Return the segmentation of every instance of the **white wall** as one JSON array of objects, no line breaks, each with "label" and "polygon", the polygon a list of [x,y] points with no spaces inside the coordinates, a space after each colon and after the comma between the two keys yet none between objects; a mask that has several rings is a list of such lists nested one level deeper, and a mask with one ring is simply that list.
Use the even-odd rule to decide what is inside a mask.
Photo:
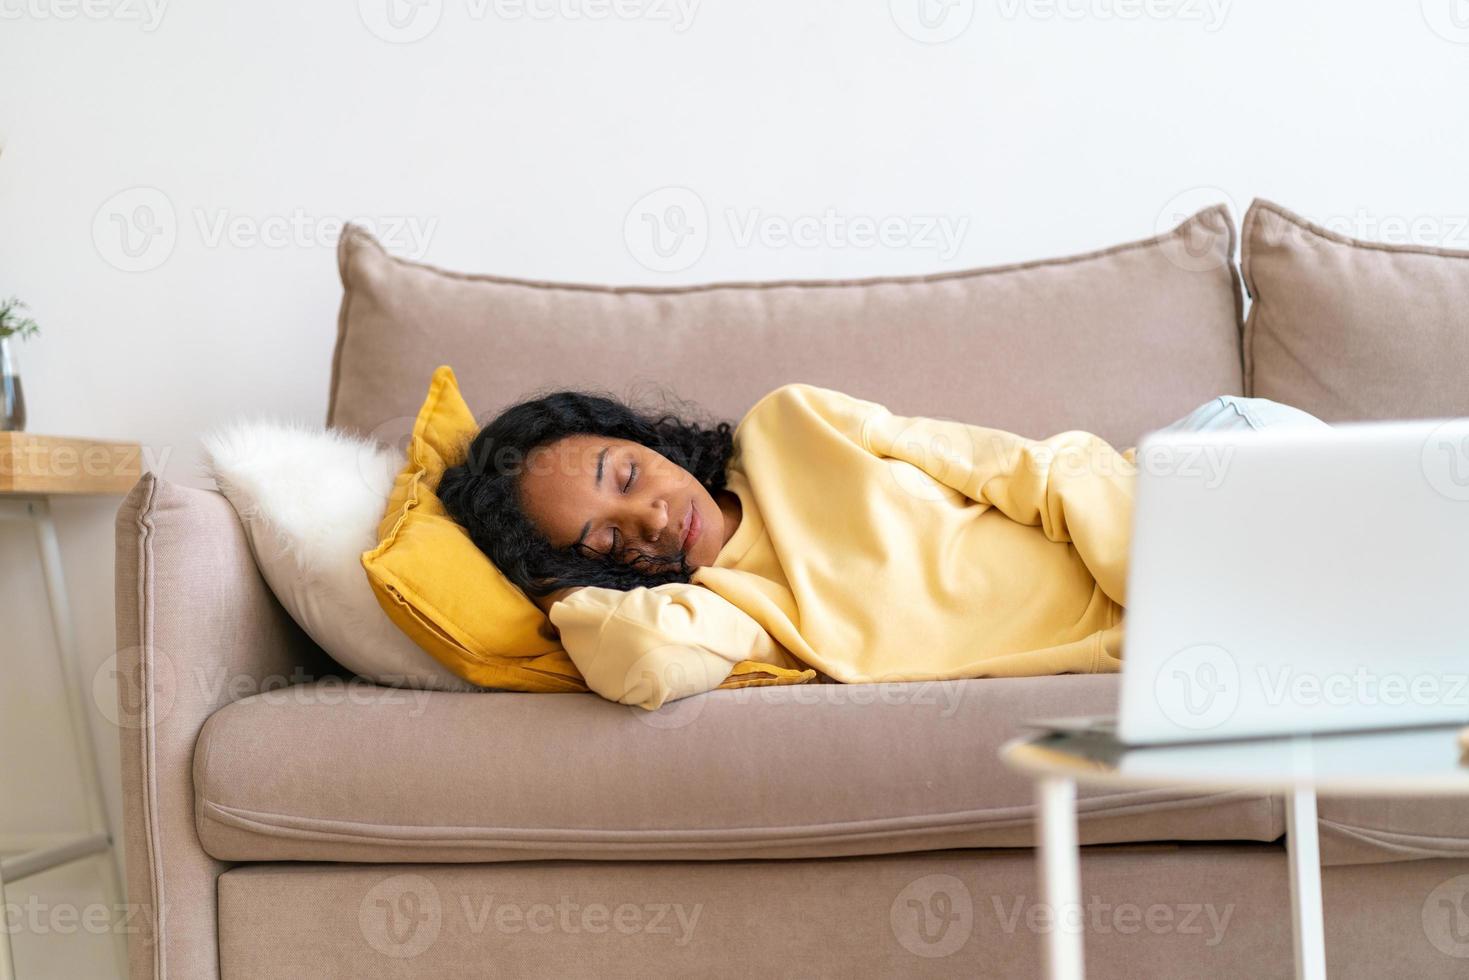
[{"label": "white wall", "polygon": [[[1463,98],[1469,78],[1469,19],[1460,0],[1323,3],[1233,0],[924,0],[946,43],[919,43],[914,1],[619,0],[615,17],[611,0],[366,0],[311,4],[79,0],[0,0],[0,294],[20,293],[45,331],[21,349],[34,431],[142,439],[170,479],[196,483],[197,434],[239,413],[264,409],[310,421],[323,418],[339,288],[330,239],[334,221],[409,219],[422,237],[397,234],[394,248],[452,268],[571,280],[653,282],[918,272],[1060,254],[1139,237],[1212,200],[1232,199],[1237,217],[1257,194],[1363,235],[1469,247]],[[78,819],[40,585],[28,535],[0,524],[3,778],[0,829],[46,831]],[[64,504],[61,531],[90,672],[112,649],[111,501]],[[842,220],[942,218],[965,234],[947,251],[921,237],[903,247],[799,247],[739,240],[752,215],[788,226],[829,211]],[[624,220],[647,193],[680,186],[697,195],[652,198],[706,209],[705,250],[691,266],[664,273],[642,239],[625,237]],[[164,231],[136,260],[123,253],[117,220]],[[115,772],[117,734],[98,715],[104,763]],[[385,18],[388,1],[409,19],[400,33]]]}]

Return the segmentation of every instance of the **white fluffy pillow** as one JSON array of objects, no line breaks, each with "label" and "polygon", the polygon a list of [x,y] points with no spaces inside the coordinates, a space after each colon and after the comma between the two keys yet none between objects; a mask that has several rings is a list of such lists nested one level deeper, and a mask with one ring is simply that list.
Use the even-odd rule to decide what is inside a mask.
[{"label": "white fluffy pillow", "polygon": [[374,595],[359,558],[376,544],[377,531],[397,471],[403,466],[403,454],[378,444],[324,429],[263,420],[238,422],[214,431],[204,437],[205,465],[217,486],[239,513],[262,575],[282,605],[310,637],[336,661],[364,678],[388,685],[451,690],[477,690],[421,649],[388,618]]}]

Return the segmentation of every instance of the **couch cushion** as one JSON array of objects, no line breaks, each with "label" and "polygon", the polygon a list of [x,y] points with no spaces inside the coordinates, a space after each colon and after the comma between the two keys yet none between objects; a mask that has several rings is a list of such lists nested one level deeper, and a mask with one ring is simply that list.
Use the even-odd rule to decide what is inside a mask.
[{"label": "couch cushion", "polygon": [[1328,421],[1469,415],[1469,388],[1462,368],[1469,363],[1469,252],[1364,242],[1326,230],[1271,202],[1256,200],[1246,214],[1243,227],[1243,273],[1252,301],[1245,332],[1246,379],[1250,394],[1297,406]]},{"label": "couch cushion", "polygon": [[1367,863],[1444,858],[1469,858],[1469,803],[1462,796],[1438,796],[1373,799],[1322,797],[1318,806],[1323,860],[1334,864]]},{"label": "couch cushion", "polygon": [[767,391],[791,381],[814,383],[884,404],[899,414],[960,419],[1040,438],[1071,428],[1092,431],[1118,446],[1133,446],[1142,432],[1170,422],[1215,395],[1244,393],[1239,342],[1240,293],[1233,262],[1234,228],[1226,209],[1215,206],[1156,238],[1067,258],[919,277],[828,281],[615,288],[464,275],[390,257],[364,230],[350,226],[340,238],[339,262],[344,291],[333,372],[330,424],[397,440],[407,434],[428,376],[438,364],[453,363],[468,402],[489,415],[545,387],[603,388],[626,398],[655,393],[649,382],[723,419],[736,420]]},{"label": "couch cushion", "polygon": [[[584,694],[551,695],[409,691],[325,682],[255,695],[218,711],[201,734],[195,757],[196,815],[203,848],[218,859],[461,862],[540,859],[698,859],[835,856],[981,846],[1029,846],[1034,838],[1031,784],[999,764],[995,752],[1025,718],[1113,710],[1116,675],[1067,676],[883,685],[819,685],[712,692],[651,713]],[[1258,795],[1083,791],[1081,837],[1086,842],[1177,840],[1275,840],[1283,831],[1281,807]]]},{"label": "couch cushion", "polygon": [[[606,978],[701,977],[901,978],[908,980],[1042,977],[1051,921],[1037,892],[1034,857],[1024,851],[959,851],[819,861],[665,862],[606,863],[594,869],[571,862],[404,866],[263,864],[234,868],[219,876],[219,967],[225,978],[427,977]],[[1084,859],[1086,975],[1096,980],[1187,978],[1278,978],[1292,975],[1288,861],[1280,846],[1236,843],[1090,848]],[[1327,973],[1337,980],[1464,980],[1463,940],[1457,906],[1469,862],[1432,861],[1327,869],[1322,877]]]}]

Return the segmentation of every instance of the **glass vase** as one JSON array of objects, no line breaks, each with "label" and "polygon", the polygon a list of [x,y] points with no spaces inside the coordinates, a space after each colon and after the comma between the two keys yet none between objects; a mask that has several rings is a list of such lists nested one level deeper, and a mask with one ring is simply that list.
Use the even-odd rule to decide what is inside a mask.
[{"label": "glass vase", "polygon": [[25,404],[20,375],[14,358],[10,337],[0,337],[0,431],[20,431],[24,429],[26,420]]}]

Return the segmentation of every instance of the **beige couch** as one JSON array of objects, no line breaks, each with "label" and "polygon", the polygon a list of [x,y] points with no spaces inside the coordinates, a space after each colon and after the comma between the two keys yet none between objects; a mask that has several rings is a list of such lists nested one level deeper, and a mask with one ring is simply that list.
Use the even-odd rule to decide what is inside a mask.
[{"label": "beige couch", "polygon": [[[145,476],[117,515],[117,580],[128,890],[139,911],[130,951],[134,978],[822,976],[1037,976],[1044,935],[1032,858],[1032,788],[996,763],[995,750],[1025,718],[1112,710],[1116,676],[1070,676],[873,687],[821,686],[716,692],[648,714],[585,695],[395,691],[346,680],[289,620],[260,577],[236,514],[222,496]],[[345,293],[334,367],[331,424],[400,438],[435,364],[453,363],[476,410],[487,414],[534,389],[587,384],[626,393],[650,379],[729,419],[774,385],[798,379],[843,389],[906,413],[962,418],[1034,435],[1087,427],[1123,447],[1217,393],[1246,394],[1245,367],[1272,381],[1270,396],[1337,419],[1343,403],[1366,415],[1468,412],[1461,368],[1412,343],[1345,351],[1297,315],[1284,327],[1268,318],[1278,297],[1300,295],[1291,275],[1324,275],[1342,266],[1306,224],[1286,216],[1309,262],[1282,265],[1278,239],[1251,241],[1277,213],[1257,204],[1246,221],[1245,263],[1257,247],[1250,349],[1243,348],[1235,226],[1223,210],[1206,211],[1162,237],[1063,260],[913,279],[618,290],[457,275],[393,259],[355,229],[339,249]],[[1082,793],[1088,967],[1093,977],[1288,976],[1292,963],[1282,804],[1258,794]],[[1432,895],[1469,869],[1469,805],[1443,801],[1350,802],[1321,801],[1328,959],[1333,977],[1462,977],[1469,970]],[[1396,369],[1421,378],[1400,402],[1356,403],[1338,384],[1328,405],[1291,397],[1290,377],[1371,380]],[[1383,364],[1383,357],[1421,358],[1423,367]]]}]

